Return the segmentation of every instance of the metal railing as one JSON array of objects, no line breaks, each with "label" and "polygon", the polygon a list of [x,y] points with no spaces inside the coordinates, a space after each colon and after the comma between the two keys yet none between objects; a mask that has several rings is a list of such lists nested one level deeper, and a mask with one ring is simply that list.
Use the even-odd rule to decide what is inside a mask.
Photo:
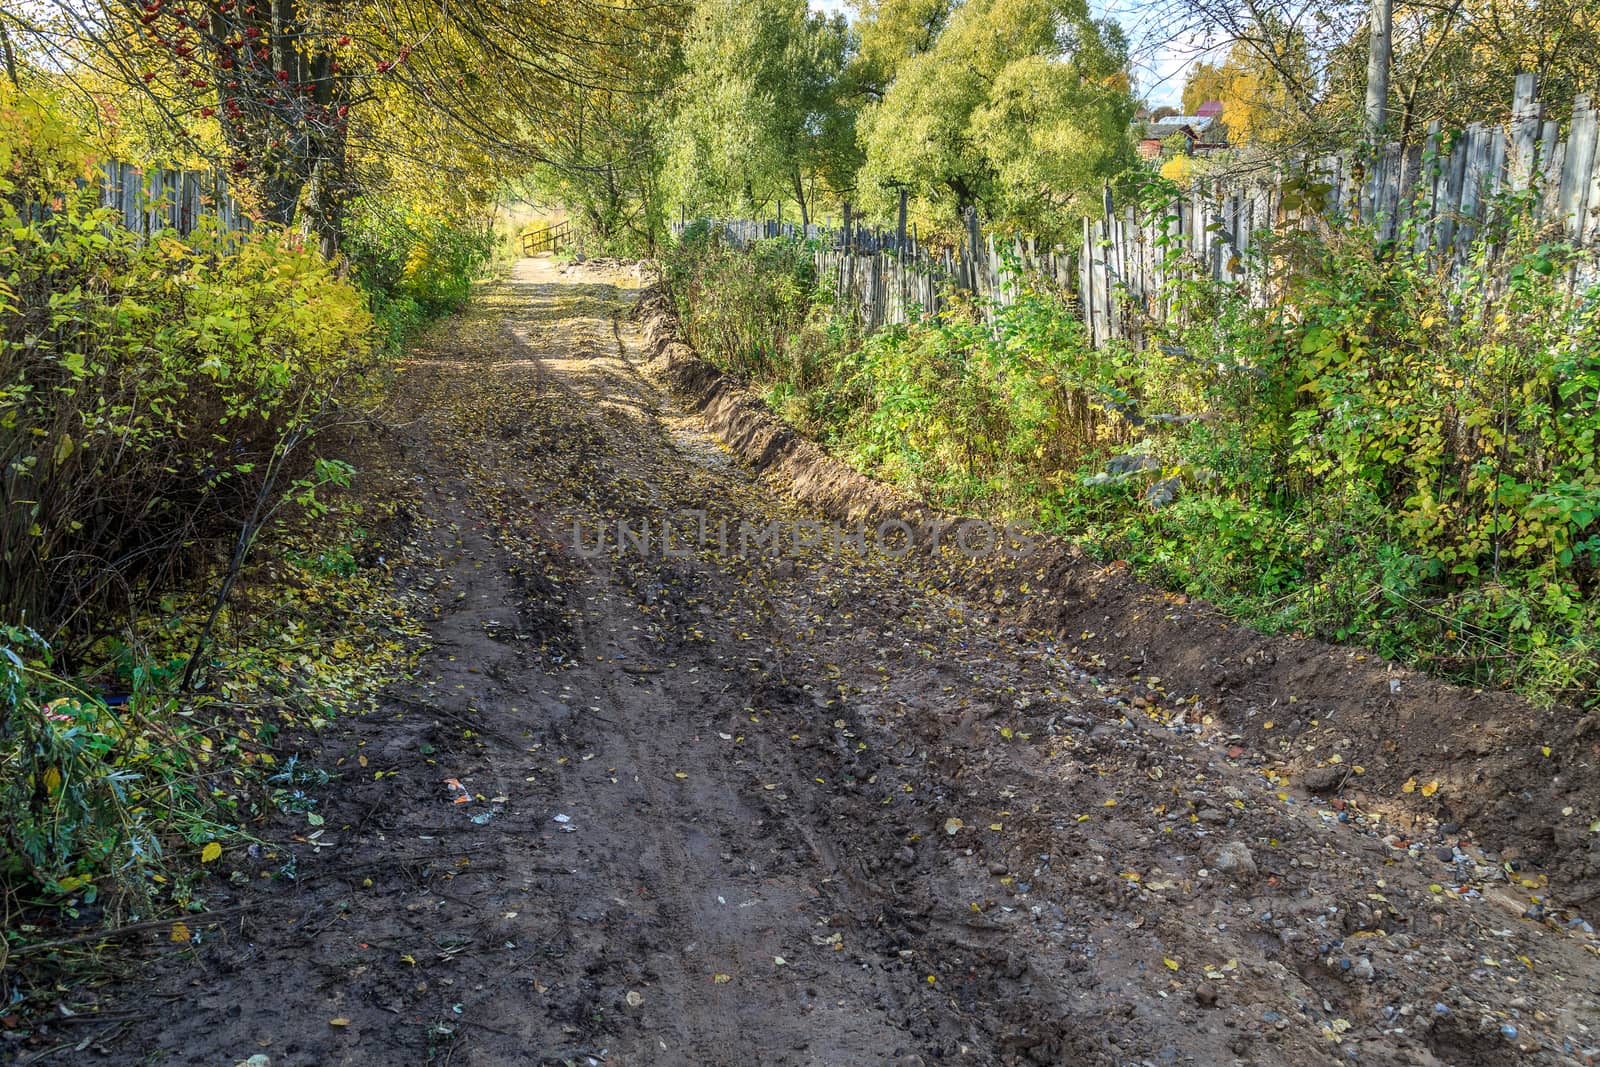
[{"label": "metal railing", "polygon": [[570,220],[535,228],[530,228],[521,232],[520,237],[523,255],[528,256],[557,251],[572,238],[573,233]]}]

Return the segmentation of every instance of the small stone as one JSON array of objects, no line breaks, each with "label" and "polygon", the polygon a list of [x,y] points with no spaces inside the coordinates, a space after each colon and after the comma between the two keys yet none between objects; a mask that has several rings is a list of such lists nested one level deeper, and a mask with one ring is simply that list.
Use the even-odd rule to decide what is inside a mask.
[{"label": "small stone", "polygon": [[1359,957],[1352,965],[1349,972],[1350,979],[1362,981],[1372,981],[1375,977],[1375,969],[1370,959],[1366,957]]},{"label": "small stone", "polygon": [[1450,846],[1446,845],[1442,845],[1435,848],[1434,852],[1437,858],[1442,862],[1449,863],[1454,861],[1454,849]]},{"label": "small stone", "polygon": [[1346,775],[1346,771],[1342,766],[1311,767],[1301,775],[1300,782],[1310,792],[1320,794],[1332,791],[1342,783]]},{"label": "small stone", "polygon": [[1199,1006],[1210,1008],[1216,1005],[1218,997],[1216,989],[1203,981],[1194,988],[1194,999]]},{"label": "small stone", "polygon": [[1172,477],[1159,481],[1148,487],[1144,494],[1145,501],[1153,507],[1158,508],[1168,506],[1174,502],[1182,486],[1182,479],[1178,477]]},{"label": "small stone", "polygon": [[1234,841],[1226,843],[1219,848],[1211,866],[1222,874],[1237,880],[1254,879],[1258,872],[1251,852],[1243,842]]}]

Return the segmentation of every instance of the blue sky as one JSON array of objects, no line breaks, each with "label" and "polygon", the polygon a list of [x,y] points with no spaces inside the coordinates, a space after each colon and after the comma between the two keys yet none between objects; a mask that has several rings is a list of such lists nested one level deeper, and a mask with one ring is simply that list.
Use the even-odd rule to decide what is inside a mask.
[{"label": "blue sky", "polygon": [[[1157,24],[1155,0],[1090,0],[1090,8],[1097,17],[1111,17],[1121,23],[1132,47],[1135,76],[1141,93],[1155,106],[1179,104],[1186,67],[1204,52],[1200,41],[1187,36],[1171,39],[1169,27]],[[811,9],[826,13],[853,12],[847,0],[810,0]]]}]

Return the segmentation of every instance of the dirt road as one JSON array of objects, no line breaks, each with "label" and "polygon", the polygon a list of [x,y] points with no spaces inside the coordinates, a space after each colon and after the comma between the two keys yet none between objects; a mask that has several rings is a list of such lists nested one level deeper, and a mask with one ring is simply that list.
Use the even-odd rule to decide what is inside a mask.
[{"label": "dirt road", "polygon": [[[264,858],[210,903],[247,909],[152,969],[148,986],[118,994],[129,1022],[60,1061],[232,1064],[262,1054],[276,1067],[307,1064],[1051,1064],[1582,1063],[1600,1043],[1592,936],[1521,917],[1529,897],[1470,848],[1392,848],[1368,822],[1273,778],[1194,718],[1167,725],[1131,712],[1119,686],[987,605],[964,598],[929,561],[831,546],[792,557],[752,545],[660,544],[660,522],[687,510],[705,512],[711,529],[806,530],[810,515],[742,465],[663,389],[624,313],[634,292],[614,281],[529,259],[402,375],[403,445],[393,477],[418,498],[417,555],[405,579],[431,600],[433,651],[381,713],[331,728],[313,759],[333,771],[322,848],[286,841],[297,878],[259,878],[285,861]],[[649,549],[615,547],[618,519],[653,532]]]}]

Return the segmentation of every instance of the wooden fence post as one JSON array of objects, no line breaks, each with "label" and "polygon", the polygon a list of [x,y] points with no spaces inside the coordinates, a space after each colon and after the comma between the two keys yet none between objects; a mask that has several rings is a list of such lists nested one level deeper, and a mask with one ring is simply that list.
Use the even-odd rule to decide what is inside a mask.
[{"label": "wooden fence post", "polygon": [[1538,146],[1538,137],[1542,120],[1542,105],[1537,99],[1537,74],[1521,74],[1516,78],[1511,127],[1512,145],[1510,179],[1512,190],[1522,192],[1530,186],[1535,170],[1535,156]]}]

